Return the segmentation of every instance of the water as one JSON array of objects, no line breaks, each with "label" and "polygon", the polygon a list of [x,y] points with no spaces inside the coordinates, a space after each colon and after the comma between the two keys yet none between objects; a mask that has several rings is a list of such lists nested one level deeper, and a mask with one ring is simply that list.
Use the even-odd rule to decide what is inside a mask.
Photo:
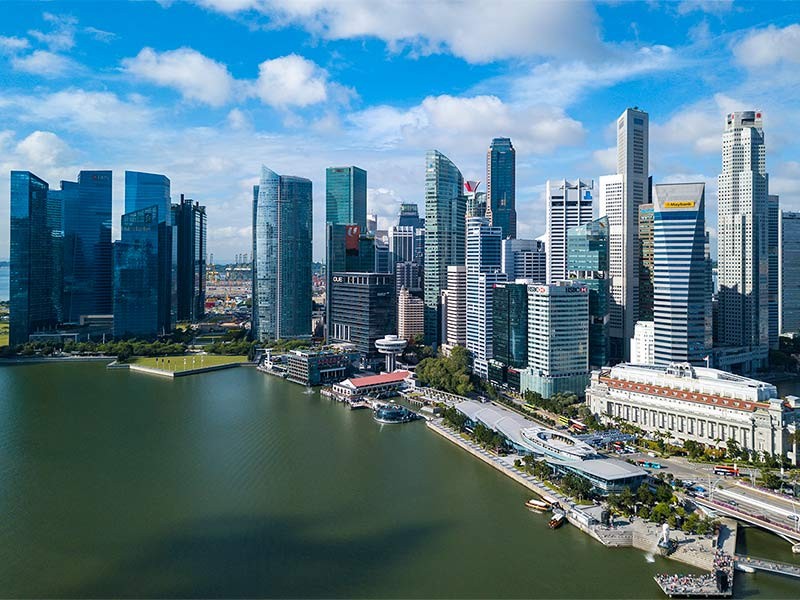
[{"label": "water", "polygon": [[[531,493],[425,428],[424,422],[380,427],[367,411],[353,411],[285,381],[243,368],[172,380],[106,369],[99,364],[0,367],[0,597],[481,597],[660,598],[651,575],[659,571],[688,572],[688,567],[631,549],[608,550],[569,525],[553,532],[546,527],[547,516],[530,513],[522,506]],[[794,597],[800,595],[799,582],[758,574],[737,577],[737,596]],[[786,543],[756,538],[761,556]]]},{"label": "water", "polygon": [[0,301],[5,301],[9,300],[10,296],[10,267],[7,265],[0,265]]}]

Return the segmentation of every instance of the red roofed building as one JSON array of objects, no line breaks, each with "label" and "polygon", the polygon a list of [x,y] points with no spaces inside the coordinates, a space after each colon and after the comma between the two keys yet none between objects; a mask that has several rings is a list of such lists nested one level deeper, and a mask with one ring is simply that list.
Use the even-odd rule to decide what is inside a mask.
[{"label": "red roofed building", "polygon": [[332,392],[340,400],[349,401],[362,396],[368,396],[383,397],[393,395],[405,385],[405,381],[411,372],[404,370],[394,371],[394,372],[377,375],[349,378],[339,383],[333,385]]}]

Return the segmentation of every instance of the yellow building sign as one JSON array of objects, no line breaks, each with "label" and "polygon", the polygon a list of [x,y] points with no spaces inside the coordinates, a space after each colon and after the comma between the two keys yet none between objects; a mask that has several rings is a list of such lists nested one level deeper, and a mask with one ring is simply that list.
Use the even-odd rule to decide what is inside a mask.
[{"label": "yellow building sign", "polygon": [[664,208],[692,208],[696,205],[695,201],[668,201],[664,203]]}]

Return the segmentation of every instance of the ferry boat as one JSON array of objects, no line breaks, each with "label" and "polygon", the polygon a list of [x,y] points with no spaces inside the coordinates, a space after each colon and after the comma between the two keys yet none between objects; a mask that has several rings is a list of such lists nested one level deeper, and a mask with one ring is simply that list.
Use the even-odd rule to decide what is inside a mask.
[{"label": "ferry boat", "polygon": [[548,524],[551,529],[556,529],[562,525],[566,519],[566,516],[564,512],[559,510],[554,510],[553,515]]},{"label": "ferry boat", "polygon": [[410,410],[402,406],[394,404],[384,404],[375,406],[373,413],[374,420],[380,423],[392,424],[399,423],[405,423],[410,422],[419,418],[417,414]]},{"label": "ferry boat", "polygon": [[544,501],[533,498],[525,502],[526,507],[532,510],[541,511],[546,511],[550,509],[551,505]]}]

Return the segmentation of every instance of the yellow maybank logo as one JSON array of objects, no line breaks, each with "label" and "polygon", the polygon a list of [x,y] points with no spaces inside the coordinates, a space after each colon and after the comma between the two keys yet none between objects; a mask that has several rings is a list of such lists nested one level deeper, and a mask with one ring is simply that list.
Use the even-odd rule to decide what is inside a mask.
[{"label": "yellow maybank logo", "polygon": [[695,201],[669,201],[664,203],[664,208],[691,208],[695,206]]}]

